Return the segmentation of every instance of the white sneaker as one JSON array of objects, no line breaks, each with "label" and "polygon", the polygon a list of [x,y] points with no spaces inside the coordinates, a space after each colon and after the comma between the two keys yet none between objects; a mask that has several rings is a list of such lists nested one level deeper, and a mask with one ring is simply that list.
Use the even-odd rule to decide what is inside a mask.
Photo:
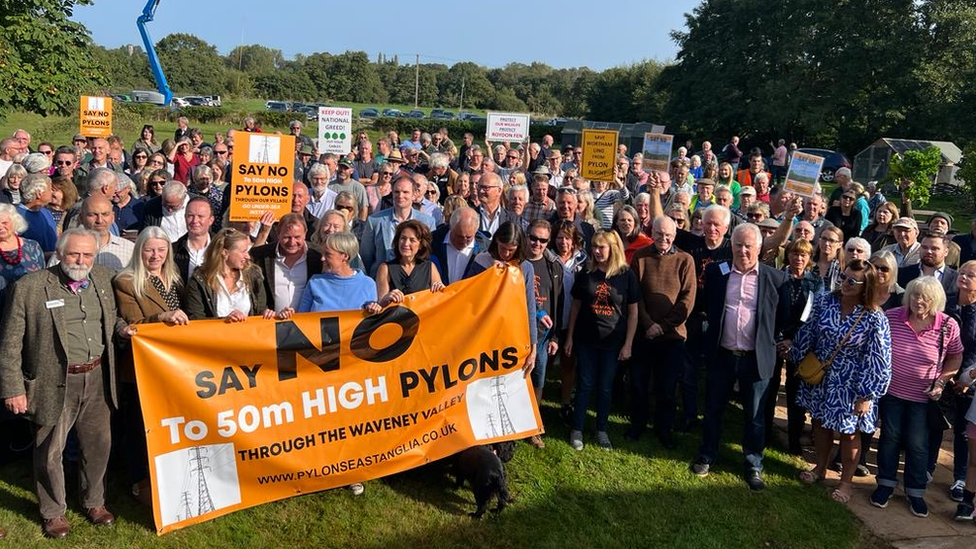
[{"label": "white sneaker", "polygon": [[949,487],[949,495],[951,500],[958,503],[963,501],[963,492],[965,489],[965,482],[961,480],[957,480]]},{"label": "white sneaker", "polygon": [[354,483],[347,487],[351,492],[355,496],[359,496],[363,494],[365,490],[363,483]]},{"label": "white sneaker", "polygon": [[575,450],[580,451],[584,449],[584,444],[582,438],[582,432],[577,430],[573,430],[570,434],[570,446]]}]

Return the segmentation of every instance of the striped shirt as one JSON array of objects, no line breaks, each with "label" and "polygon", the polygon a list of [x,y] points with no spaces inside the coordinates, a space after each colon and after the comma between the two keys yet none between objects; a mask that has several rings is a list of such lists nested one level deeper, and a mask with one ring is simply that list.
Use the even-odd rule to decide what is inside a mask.
[{"label": "striped shirt", "polygon": [[603,229],[612,229],[614,213],[614,207],[617,202],[626,202],[629,198],[629,193],[626,187],[619,189],[609,189],[597,197],[595,194],[594,208],[597,219],[601,221]]},{"label": "striped shirt", "polygon": [[939,359],[939,339],[943,323],[948,322],[944,343],[943,362],[946,357],[963,353],[958,322],[940,311],[931,326],[916,334],[909,323],[907,307],[898,307],[885,312],[891,328],[892,360],[892,377],[888,393],[904,400],[922,403],[927,402],[928,398],[925,394],[942,372],[942,367],[937,363]]}]

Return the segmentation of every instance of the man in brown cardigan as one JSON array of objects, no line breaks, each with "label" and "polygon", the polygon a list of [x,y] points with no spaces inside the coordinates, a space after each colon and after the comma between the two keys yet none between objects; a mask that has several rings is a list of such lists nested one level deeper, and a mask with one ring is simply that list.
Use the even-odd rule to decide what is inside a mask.
[{"label": "man in brown cardigan", "polygon": [[655,391],[655,434],[665,448],[674,449],[672,435],[676,405],[676,388],[683,368],[683,350],[686,334],[685,324],[695,303],[696,283],[694,261],[691,255],[677,249],[673,244],[676,234],[675,222],[666,216],[659,216],[653,220],[652,231],[653,244],[637,251],[633,257],[631,267],[637,276],[641,290],[642,299],[638,303],[639,324],[636,341],[634,358],[631,362],[632,399],[631,424],[627,434],[628,439],[636,440],[646,427],[648,414],[648,385],[653,372]]},{"label": "man in brown cardigan", "polygon": [[111,525],[115,518],[104,506],[104,480],[111,445],[110,412],[117,404],[113,339],[117,335],[128,339],[135,331],[116,317],[116,304],[111,284],[112,272],[94,262],[98,250],[96,233],[80,228],[64,231],[56,245],[60,265],[24,276],[13,285],[0,325],[0,392],[7,409],[15,414],[23,414],[31,421],[34,433],[34,474],[44,532],[48,537],[61,538],[71,531],[65,515],[66,501],[62,456],[68,433],[73,427],[77,432],[81,454],[79,477],[81,501],[89,520],[96,525]]}]

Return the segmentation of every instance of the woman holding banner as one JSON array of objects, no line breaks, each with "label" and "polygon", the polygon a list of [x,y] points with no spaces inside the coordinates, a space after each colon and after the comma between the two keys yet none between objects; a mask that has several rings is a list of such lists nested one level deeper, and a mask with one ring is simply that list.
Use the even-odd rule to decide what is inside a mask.
[{"label": "woman holding banner", "polygon": [[212,240],[202,265],[195,270],[187,285],[184,307],[189,319],[223,318],[228,322],[244,322],[248,316],[262,316],[267,319],[274,318],[275,312],[267,307],[267,299],[260,268],[250,261],[248,250],[251,246],[250,236],[232,228],[224,228]]},{"label": "woman holding banner", "polygon": [[[166,233],[159,227],[152,226],[144,229],[136,240],[130,264],[114,278],[113,285],[119,316],[131,325],[143,323],[164,322],[171,325],[186,325],[190,319],[182,309],[182,284],[174,259],[171,243]],[[131,347],[127,347],[126,352],[118,354],[118,370],[121,392],[121,406],[124,414],[125,448],[131,494],[141,503],[151,506],[152,498],[149,480],[145,432],[136,383]]]},{"label": "woman holding banner", "polygon": [[405,295],[426,290],[433,292],[445,289],[436,265],[430,261],[431,249],[431,233],[426,225],[416,220],[408,220],[397,225],[394,238],[394,259],[379,265],[376,275],[376,294],[380,297],[379,302],[366,310],[374,313],[391,303],[402,303]]}]

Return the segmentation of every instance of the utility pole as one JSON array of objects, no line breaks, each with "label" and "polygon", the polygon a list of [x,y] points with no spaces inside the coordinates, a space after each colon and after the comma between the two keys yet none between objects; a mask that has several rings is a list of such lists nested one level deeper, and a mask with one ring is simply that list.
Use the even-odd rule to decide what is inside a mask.
[{"label": "utility pole", "polygon": [[462,75],[462,82],[460,96],[459,109],[459,113],[463,108],[463,100],[465,84],[465,79]]},{"label": "utility pole", "polygon": [[419,107],[419,54],[416,54],[415,75],[415,108]]}]

